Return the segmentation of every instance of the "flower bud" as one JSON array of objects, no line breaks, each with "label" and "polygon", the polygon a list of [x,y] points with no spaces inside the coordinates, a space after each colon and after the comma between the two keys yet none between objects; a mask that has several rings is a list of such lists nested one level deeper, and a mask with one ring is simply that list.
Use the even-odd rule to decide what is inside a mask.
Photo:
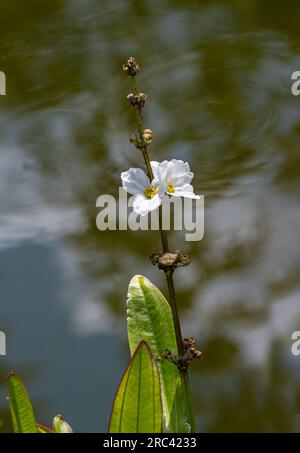
[{"label": "flower bud", "polygon": [[130,137],[129,141],[131,141],[129,142],[135,145],[137,145],[138,141],[138,140],[135,134],[132,134]]},{"label": "flower bud", "polygon": [[192,354],[193,359],[202,359],[203,357],[203,353],[200,351],[194,348],[190,348],[190,351]]},{"label": "flower bud", "polygon": [[195,338],[191,337],[187,338],[186,337],[183,341],[185,348],[186,349],[187,349],[194,345],[196,342]]},{"label": "flower bud", "polygon": [[135,58],[132,57],[131,56],[125,64],[123,64],[123,69],[125,73],[131,76],[135,76],[139,70],[139,66],[136,61]]},{"label": "flower bud", "polygon": [[143,137],[143,142],[147,144],[150,144],[152,141],[153,136],[152,135],[143,133],[142,139]]},{"label": "flower bud", "polygon": [[147,97],[147,95],[146,94],[142,92],[141,94],[140,92],[138,96],[139,100],[139,104],[141,108],[143,108],[145,104]]},{"label": "flower bud", "polygon": [[147,144],[151,143],[151,142],[153,138],[153,131],[150,129],[144,129],[143,132],[142,139],[143,137],[143,142]]},{"label": "flower bud", "polygon": [[137,95],[136,97],[133,93],[129,93],[127,96],[127,99],[130,104],[135,105],[137,104]]},{"label": "flower bud", "polygon": [[160,353],[160,357],[163,358],[170,358],[172,355],[171,351],[167,348],[163,349]]},{"label": "flower bud", "polygon": [[130,104],[134,104],[135,100],[135,97],[133,93],[129,93],[127,96],[127,100]]}]

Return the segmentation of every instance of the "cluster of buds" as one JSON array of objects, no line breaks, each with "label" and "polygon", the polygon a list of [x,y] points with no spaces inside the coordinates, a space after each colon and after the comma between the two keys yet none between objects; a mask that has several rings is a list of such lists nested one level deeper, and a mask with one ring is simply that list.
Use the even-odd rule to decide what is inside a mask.
[{"label": "cluster of buds", "polygon": [[184,346],[185,351],[183,356],[178,356],[173,353],[167,348],[163,349],[160,354],[160,359],[166,359],[173,363],[180,371],[186,371],[193,360],[198,359],[204,358],[202,352],[193,347],[196,341],[194,338],[190,337],[183,340]]},{"label": "cluster of buds", "polygon": [[131,76],[135,76],[139,70],[139,66],[136,61],[135,58],[132,57],[131,56],[125,64],[123,64],[123,69],[126,74]]},{"label": "cluster of buds", "polygon": [[136,95],[132,94],[134,93],[130,93],[127,95],[127,99],[130,104],[134,106],[138,106],[141,108],[143,108],[145,104],[146,98],[147,100],[147,95],[144,93],[140,93]]},{"label": "cluster of buds", "polygon": [[136,146],[136,148],[140,149],[150,144],[153,138],[153,133],[151,129],[144,129],[142,133],[141,141],[136,135],[137,134],[132,134],[130,138],[130,142]]},{"label": "cluster of buds", "polygon": [[156,253],[152,254],[149,258],[151,262],[153,265],[157,265],[159,269],[165,270],[169,270],[169,269],[173,270],[178,267],[186,266],[190,263],[190,259],[188,255],[184,253],[179,250],[176,250],[176,252]]}]

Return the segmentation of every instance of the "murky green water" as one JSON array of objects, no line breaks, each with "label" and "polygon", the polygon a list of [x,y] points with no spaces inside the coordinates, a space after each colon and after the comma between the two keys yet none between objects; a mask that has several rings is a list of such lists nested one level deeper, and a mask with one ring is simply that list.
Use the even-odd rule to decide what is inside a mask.
[{"label": "murky green water", "polygon": [[128,358],[126,336],[125,303],[128,282],[135,273],[143,273],[164,290],[164,280],[146,258],[159,248],[159,235],[154,232],[99,232],[95,225],[97,196],[103,193],[117,194],[121,171],[143,164],[140,157],[127,141],[134,128],[133,115],[127,103],[128,80],[120,68],[126,58],[133,54],[144,68],[138,79],[140,89],[150,94],[145,116],[146,125],[154,130],[155,138],[151,151],[153,159],[177,158],[189,161],[195,174],[194,187],[197,192],[205,195],[205,239],[199,243],[185,243],[182,232],[170,237],[173,247],[183,249],[193,257],[192,265],[176,272],[176,285],[184,334],[196,336],[206,358],[192,368],[191,378],[199,431],[300,431],[300,359],[291,354],[291,332],[300,329],[300,255],[299,236],[300,214],[300,98],[291,95],[291,73],[300,69],[299,2],[290,0],[284,2],[260,1],[105,1],[55,0],[51,2],[3,0],[0,7],[0,69],[7,75],[7,96],[1,96],[0,133],[0,329],[7,334],[7,357],[0,357],[1,379],[1,432],[10,430],[5,400],[4,375],[12,369],[22,373],[33,398],[39,421],[46,423],[57,413],[63,413],[76,431],[105,431],[115,389]]}]

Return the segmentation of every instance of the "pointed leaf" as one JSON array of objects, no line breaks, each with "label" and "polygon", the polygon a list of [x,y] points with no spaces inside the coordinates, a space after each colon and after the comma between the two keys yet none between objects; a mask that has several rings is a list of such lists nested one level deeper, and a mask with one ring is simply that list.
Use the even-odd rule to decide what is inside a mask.
[{"label": "pointed leaf", "polygon": [[[127,305],[128,333],[129,343],[132,354],[140,340],[145,340],[150,346],[154,358],[160,357],[160,352],[167,347],[173,353],[178,354],[174,325],[171,309],[167,301],[161,292],[146,278],[140,275],[133,277],[129,285]],[[180,373],[174,364],[166,360],[160,360],[158,364],[160,378],[163,407],[163,426],[165,432],[173,432],[180,433],[195,431],[193,410],[192,408],[190,391],[186,373]]]},{"label": "pointed leaf", "polygon": [[25,387],[20,377],[15,373],[10,373],[7,380],[8,385],[9,397],[9,404],[11,412],[12,419],[14,431],[17,433],[37,433],[38,431],[32,406],[29,396]]},{"label": "pointed leaf", "polygon": [[162,425],[162,407],[160,395],[160,385],[157,367],[154,361],[150,350],[146,342],[142,341],[139,344],[120,383],[115,399],[111,416],[109,433],[160,433]]}]

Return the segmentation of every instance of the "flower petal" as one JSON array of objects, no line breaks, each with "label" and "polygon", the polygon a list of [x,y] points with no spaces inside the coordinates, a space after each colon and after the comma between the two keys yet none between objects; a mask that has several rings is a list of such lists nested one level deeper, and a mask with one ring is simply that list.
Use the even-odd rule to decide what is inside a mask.
[{"label": "flower petal", "polygon": [[160,197],[163,197],[167,190],[165,174],[165,168],[161,165],[163,164],[156,161],[151,161],[151,166],[153,170],[154,178],[154,179],[151,184],[157,188]]},{"label": "flower petal", "polygon": [[168,163],[168,161],[158,162],[153,161],[151,163],[153,170],[153,171],[155,178],[152,182],[158,187],[160,196],[163,196],[167,191],[167,182],[166,175]]},{"label": "flower petal", "polygon": [[160,163],[156,161],[151,161],[150,163],[153,171],[154,177],[158,177],[160,172]]},{"label": "flower petal", "polygon": [[200,196],[194,193],[192,185],[188,184],[185,185],[179,188],[175,188],[175,190],[172,194],[171,192],[170,195],[176,196],[180,197],[178,196],[194,199],[200,199]]},{"label": "flower petal", "polygon": [[153,197],[154,198],[148,199],[143,195],[136,195],[133,200],[133,204],[132,204],[134,211],[135,212],[140,215],[143,216],[147,215],[149,212],[154,210],[160,206],[161,202],[161,200],[158,194],[157,194]]},{"label": "flower petal", "polygon": [[194,175],[191,171],[188,163],[181,160],[172,159],[167,165],[166,178],[168,183],[172,183],[176,187],[181,187],[188,184],[192,181]]},{"label": "flower petal", "polygon": [[139,168],[131,168],[127,171],[121,173],[122,185],[125,191],[134,195],[140,194],[144,192],[145,188],[150,185],[149,179],[143,170]]}]

